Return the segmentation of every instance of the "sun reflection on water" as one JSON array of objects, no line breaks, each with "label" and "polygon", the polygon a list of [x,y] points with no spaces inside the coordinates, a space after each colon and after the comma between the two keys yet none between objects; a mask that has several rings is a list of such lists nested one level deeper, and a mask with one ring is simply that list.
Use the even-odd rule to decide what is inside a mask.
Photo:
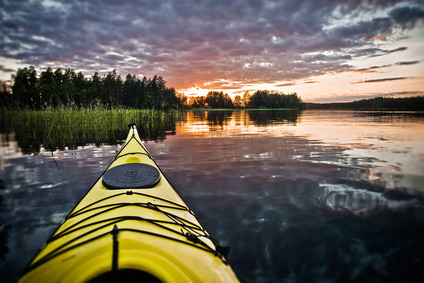
[{"label": "sun reflection on water", "polygon": [[[422,200],[424,179],[424,119],[422,115],[364,113],[345,111],[201,111],[185,112],[165,140],[152,140],[144,136],[146,146],[172,184],[208,230],[223,245],[232,245],[229,261],[242,282],[301,280],[307,278],[323,278],[329,281],[353,281],[364,278],[380,281],[410,277],[421,272],[420,263],[424,262],[423,229],[424,204]],[[119,147],[115,145],[86,145],[73,150],[57,150],[51,152],[42,147],[37,155],[23,155],[12,135],[0,136],[0,179],[5,180],[0,192],[0,259],[0,282],[13,281],[31,257],[111,161]]]},{"label": "sun reflection on water", "polygon": [[[347,111],[305,111],[301,113],[292,111],[270,111],[265,115],[259,111],[234,110],[236,111],[197,111],[185,112],[181,120],[176,126],[178,135],[183,136],[188,135],[194,138],[214,137],[219,138],[234,138],[247,139],[251,137],[264,136],[281,137],[285,136],[302,137],[309,141],[309,150],[306,155],[299,152],[293,154],[290,158],[311,163],[363,168],[367,168],[367,175],[362,176],[367,180],[392,188],[400,187],[424,192],[424,115],[406,112],[386,113]],[[329,159],[321,155],[327,150],[323,146],[342,148],[342,158]],[[272,152],[261,152],[256,155],[252,154],[245,155],[245,159],[261,159],[272,158]],[[313,151],[315,145],[321,147],[320,151]]]}]

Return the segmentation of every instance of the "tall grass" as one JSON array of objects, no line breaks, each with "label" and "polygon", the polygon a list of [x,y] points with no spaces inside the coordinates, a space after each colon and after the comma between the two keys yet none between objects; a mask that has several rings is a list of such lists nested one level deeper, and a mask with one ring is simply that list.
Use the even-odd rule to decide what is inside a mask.
[{"label": "tall grass", "polygon": [[128,132],[127,124],[136,122],[140,137],[147,140],[159,140],[164,139],[167,133],[175,133],[175,125],[179,118],[180,112],[175,110],[165,111],[145,109],[146,110],[134,110],[118,108],[116,109],[86,109],[76,110],[64,108],[64,109],[31,110],[13,111],[2,111],[0,119],[0,132],[5,133],[15,132],[15,138],[22,149],[24,153],[35,153],[39,152],[41,146],[51,150],[68,148],[73,149],[78,146],[85,145],[90,143],[98,145],[103,143],[110,144],[116,144],[119,140],[124,140]]}]

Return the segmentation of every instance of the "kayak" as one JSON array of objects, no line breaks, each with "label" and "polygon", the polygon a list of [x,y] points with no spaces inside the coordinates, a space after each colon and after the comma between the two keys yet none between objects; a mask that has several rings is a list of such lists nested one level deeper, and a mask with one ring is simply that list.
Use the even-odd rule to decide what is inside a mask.
[{"label": "kayak", "polygon": [[92,187],[70,213],[24,270],[19,282],[138,282],[142,281],[151,282],[239,282],[227,260],[229,247],[222,247],[211,237],[200,223],[193,212],[184,202],[168,181],[140,139],[135,124],[130,124],[128,137],[114,159]]}]

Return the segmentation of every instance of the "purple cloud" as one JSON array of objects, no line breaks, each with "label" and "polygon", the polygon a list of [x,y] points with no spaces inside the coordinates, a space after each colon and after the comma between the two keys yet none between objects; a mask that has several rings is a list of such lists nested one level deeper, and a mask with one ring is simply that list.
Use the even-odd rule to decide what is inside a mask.
[{"label": "purple cloud", "polygon": [[[323,0],[311,1],[287,0],[283,1],[259,0],[212,1],[166,0],[162,1],[110,0],[79,1],[75,0],[25,1],[0,0],[2,35],[0,41],[0,56],[43,68],[49,66],[91,71],[116,69],[121,75],[132,74],[141,74],[151,77],[156,74],[161,75],[173,86],[179,89],[225,79],[242,83],[277,83],[281,81],[299,80],[329,72],[350,70],[349,60],[361,56],[379,56],[407,49],[384,50],[375,45],[375,39],[388,40],[395,29],[406,30],[414,28],[423,18],[424,4],[416,1],[361,1]],[[333,24],[341,19],[349,19],[339,24]]]},{"label": "purple cloud", "polygon": [[397,7],[392,10],[389,14],[392,19],[398,24],[402,26],[404,28],[413,28],[418,21],[420,21],[424,20],[424,11],[423,7],[415,6],[404,6],[402,7]]},{"label": "purple cloud", "polygon": [[352,83],[352,84],[367,83],[371,83],[382,82],[391,81],[400,80],[409,79],[409,77],[394,77],[390,78],[374,79],[360,81]]},{"label": "purple cloud", "polygon": [[417,64],[421,61],[400,61],[402,62],[397,62],[396,65],[412,65]]}]

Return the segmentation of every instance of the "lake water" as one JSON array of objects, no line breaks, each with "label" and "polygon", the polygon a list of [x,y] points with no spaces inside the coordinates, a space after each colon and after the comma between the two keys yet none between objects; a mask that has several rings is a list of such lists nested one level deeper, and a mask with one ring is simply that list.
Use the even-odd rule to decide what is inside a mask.
[{"label": "lake water", "polygon": [[[420,282],[424,265],[424,113],[406,112],[304,111],[300,113],[287,111],[201,111],[186,112],[164,140],[146,142],[146,146],[165,174],[211,235],[223,245],[231,245],[229,260],[241,282],[275,282],[326,281],[330,282],[369,281]],[[37,155],[24,155],[15,142],[14,134],[2,134],[0,142],[0,178],[3,182],[0,192],[0,282],[14,282],[22,269],[112,160],[120,145],[86,146],[73,150],[47,151],[42,149]]]}]

